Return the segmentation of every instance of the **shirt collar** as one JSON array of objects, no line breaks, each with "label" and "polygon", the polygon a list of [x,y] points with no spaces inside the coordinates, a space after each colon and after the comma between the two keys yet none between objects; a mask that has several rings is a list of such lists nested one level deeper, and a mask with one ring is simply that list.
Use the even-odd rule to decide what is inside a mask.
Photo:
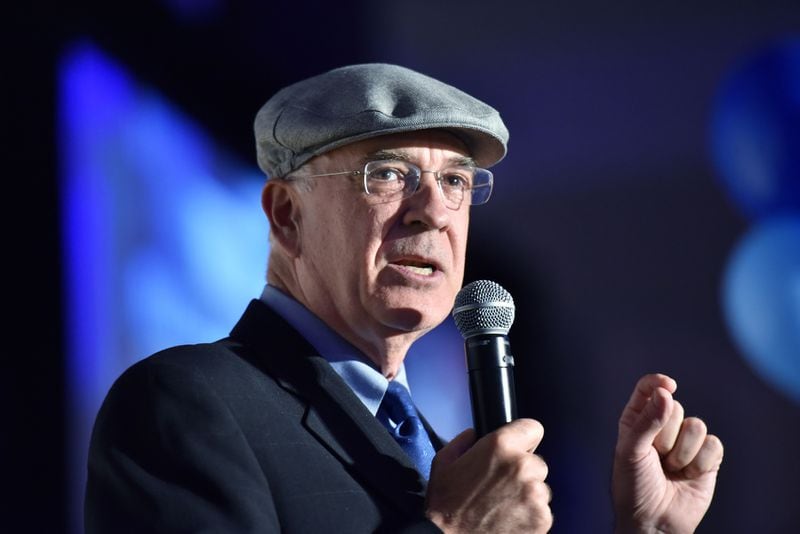
[{"label": "shirt collar", "polygon": [[[388,380],[379,372],[371,361],[299,302],[274,286],[267,284],[261,296],[262,301],[285,320],[306,339],[322,357],[324,357],[374,416],[377,412],[388,386]],[[400,367],[394,380],[409,389],[403,363]]]}]

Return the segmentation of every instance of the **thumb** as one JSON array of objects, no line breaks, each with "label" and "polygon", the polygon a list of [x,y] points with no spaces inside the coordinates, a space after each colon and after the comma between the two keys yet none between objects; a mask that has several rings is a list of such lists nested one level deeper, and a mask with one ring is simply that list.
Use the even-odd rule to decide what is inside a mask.
[{"label": "thumb", "polygon": [[669,391],[661,387],[657,387],[653,391],[650,398],[629,424],[620,424],[617,451],[618,455],[634,459],[642,458],[648,454],[657,435],[666,424],[673,409],[673,398]]},{"label": "thumb", "polygon": [[443,468],[453,463],[472,447],[476,440],[476,435],[474,429],[470,428],[460,433],[442,448],[438,452],[434,458],[432,465],[432,472],[438,468]]}]

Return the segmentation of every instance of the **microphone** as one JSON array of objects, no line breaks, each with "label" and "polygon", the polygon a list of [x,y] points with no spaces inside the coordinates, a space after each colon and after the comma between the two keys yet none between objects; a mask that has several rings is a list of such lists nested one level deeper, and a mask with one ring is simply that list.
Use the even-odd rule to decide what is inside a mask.
[{"label": "microphone", "polygon": [[465,352],[468,371],[473,420],[478,439],[517,418],[514,378],[513,374],[514,360],[507,335],[514,319],[515,309],[512,297],[503,287],[493,281],[479,280],[464,286],[457,294],[452,314],[457,327],[465,340]]}]

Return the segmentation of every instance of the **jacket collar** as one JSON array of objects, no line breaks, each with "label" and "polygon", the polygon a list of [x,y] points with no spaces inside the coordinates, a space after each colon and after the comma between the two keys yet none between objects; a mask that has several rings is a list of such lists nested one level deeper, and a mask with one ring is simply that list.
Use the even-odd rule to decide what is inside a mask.
[{"label": "jacket collar", "polygon": [[[426,484],[408,457],[380,423],[367,409],[330,365],[292,327],[260,301],[253,300],[231,333],[231,338],[245,346],[242,356],[258,368],[275,379],[283,388],[297,396],[306,406],[302,423],[307,430],[340,460],[343,464],[377,493],[381,493],[406,514],[420,515],[423,509]],[[437,449],[442,444],[426,424]]]}]

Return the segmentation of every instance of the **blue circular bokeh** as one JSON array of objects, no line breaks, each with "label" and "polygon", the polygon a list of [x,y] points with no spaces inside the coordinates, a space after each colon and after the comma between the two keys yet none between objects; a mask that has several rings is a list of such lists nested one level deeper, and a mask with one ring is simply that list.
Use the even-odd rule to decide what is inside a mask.
[{"label": "blue circular bokeh", "polygon": [[730,332],[749,364],[762,378],[800,404],[800,214],[793,216],[782,216],[766,220],[753,228],[739,244],[730,259],[723,282],[724,311]]},{"label": "blue circular bokeh", "polygon": [[800,209],[800,37],[785,40],[750,57],[731,73],[721,86],[715,102],[711,126],[712,157],[720,180],[738,207],[748,216],[757,218]]}]

